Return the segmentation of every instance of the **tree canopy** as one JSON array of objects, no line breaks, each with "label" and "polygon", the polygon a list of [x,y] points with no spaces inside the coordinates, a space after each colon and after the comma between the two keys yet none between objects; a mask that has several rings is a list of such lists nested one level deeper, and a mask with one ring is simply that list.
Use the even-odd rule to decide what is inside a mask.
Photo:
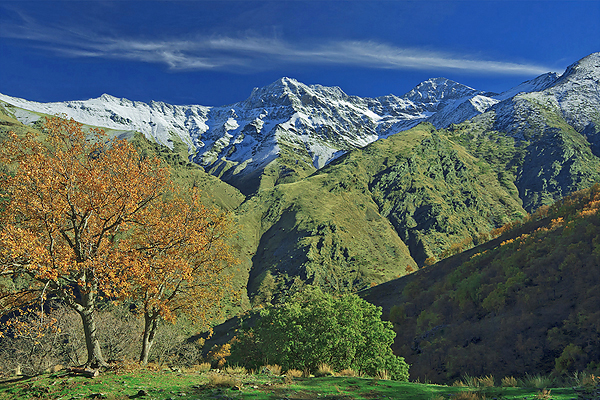
[{"label": "tree canopy", "polygon": [[105,296],[113,300],[135,298],[143,302],[145,314],[154,313],[151,319],[172,318],[173,314],[186,307],[191,308],[189,303],[177,301],[183,292],[190,296],[208,296],[208,287],[221,287],[222,263],[209,261],[212,256],[223,262],[231,260],[223,239],[228,228],[227,219],[216,211],[203,208],[194,193],[189,204],[170,185],[168,170],[158,160],[141,157],[130,142],[110,139],[101,130],[93,129],[86,133],[80,123],[57,117],[47,119],[44,137],[9,135],[0,147],[0,159],[5,165],[0,184],[2,202],[0,236],[0,273],[3,277],[0,287],[0,310],[4,313],[33,304],[39,304],[51,297],[61,301],[79,314],[82,319],[88,353],[87,365],[106,365],[96,333],[94,313],[98,300]]},{"label": "tree canopy", "polygon": [[363,300],[355,294],[347,294],[337,297],[322,291],[316,287],[307,287],[284,304],[268,307],[262,311],[255,327],[242,332],[234,342],[232,348],[232,356],[241,360],[250,358],[260,362],[277,363],[285,369],[297,369],[315,371],[320,364],[327,364],[338,371],[349,368],[372,375],[385,370],[393,380],[407,380],[409,367],[402,357],[397,357],[392,353],[391,346],[396,335],[390,322],[381,320],[381,309]]}]

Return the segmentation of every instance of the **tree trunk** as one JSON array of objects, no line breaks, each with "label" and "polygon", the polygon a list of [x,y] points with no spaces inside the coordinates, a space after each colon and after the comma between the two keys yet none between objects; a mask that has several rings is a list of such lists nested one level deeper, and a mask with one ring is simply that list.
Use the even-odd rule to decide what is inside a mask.
[{"label": "tree trunk", "polygon": [[95,368],[108,366],[108,363],[104,360],[97,334],[96,326],[93,313],[94,309],[86,307],[81,311],[79,313],[81,317],[84,331],[88,358],[85,366],[87,366]]},{"label": "tree trunk", "polygon": [[142,348],[140,356],[140,363],[145,366],[148,363],[149,353],[154,341],[158,323],[158,313],[145,312],[144,314],[145,324],[144,328],[142,344]]},{"label": "tree trunk", "polygon": [[95,302],[98,290],[98,285],[93,275],[93,271],[84,271],[78,278],[84,282],[92,282],[91,288],[86,285],[80,285],[79,288],[80,295],[79,299],[73,295],[71,288],[66,286],[59,286],[54,289],[56,293],[66,304],[80,315],[84,331],[87,353],[88,357],[84,366],[94,368],[103,367],[107,367],[108,363],[104,360],[99,341],[97,337],[97,330],[94,316],[95,306]]}]

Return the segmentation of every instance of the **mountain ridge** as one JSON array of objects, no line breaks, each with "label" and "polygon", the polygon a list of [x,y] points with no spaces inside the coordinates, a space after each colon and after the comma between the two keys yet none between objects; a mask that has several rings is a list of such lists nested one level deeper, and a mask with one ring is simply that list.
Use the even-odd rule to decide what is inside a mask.
[{"label": "mountain ridge", "polygon": [[[0,94],[0,100],[24,109],[51,115],[61,113],[87,124],[115,129],[140,131],[148,138],[172,148],[172,138],[176,137],[188,145],[189,158],[208,171],[250,194],[260,186],[260,179],[251,180],[252,184],[243,183],[245,176],[259,175],[288,149],[298,155],[293,164],[303,163],[307,165],[297,178],[313,172],[345,152],[415,126],[420,122],[429,121],[439,128],[463,121],[486,110],[499,101],[486,93],[444,78],[432,78],[420,83],[401,97],[391,95],[369,98],[347,95],[341,88],[318,85],[306,85],[291,78],[284,77],[264,87],[254,89],[248,98],[237,103],[216,107],[196,105],[172,105],[159,101],[139,102],[104,94],[97,98],[69,102],[37,103]],[[31,123],[35,116],[22,111],[16,117],[25,123]],[[529,84],[525,90],[537,89],[537,84]]]}]

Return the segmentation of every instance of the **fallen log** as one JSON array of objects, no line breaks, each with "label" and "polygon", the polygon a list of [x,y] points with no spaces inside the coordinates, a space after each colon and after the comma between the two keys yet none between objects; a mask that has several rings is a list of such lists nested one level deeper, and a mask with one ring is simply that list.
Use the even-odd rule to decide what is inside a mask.
[{"label": "fallen log", "polygon": [[67,368],[66,371],[74,375],[81,375],[85,376],[89,378],[94,378],[98,376],[99,374],[99,370],[97,369],[88,368],[74,367],[70,367],[72,368]]}]

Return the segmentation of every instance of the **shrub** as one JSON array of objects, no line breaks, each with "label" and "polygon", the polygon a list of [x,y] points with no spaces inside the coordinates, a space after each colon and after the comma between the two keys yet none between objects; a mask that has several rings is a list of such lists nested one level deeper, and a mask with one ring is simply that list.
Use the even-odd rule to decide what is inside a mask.
[{"label": "shrub", "polygon": [[554,372],[557,374],[565,374],[573,369],[580,364],[583,358],[584,354],[582,348],[573,344],[568,344],[563,350],[563,351],[559,357],[555,359],[555,365]]},{"label": "shrub", "polygon": [[[390,322],[381,320],[381,309],[352,294],[348,294],[337,297],[323,292],[317,287],[306,287],[303,291],[296,294],[285,304],[270,306],[263,310],[253,330],[242,332],[232,343],[232,358],[241,361],[246,360],[275,362],[287,370],[294,368],[301,370],[316,371],[319,365],[325,363],[335,370],[351,369],[375,376],[379,370],[387,370],[391,379],[408,381],[408,366],[402,357],[397,357],[392,353],[391,346],[396,335]],[[246,356],[252,354],[252,359]]]},{"label": "shrub", "polygon": [[231,345],[228,343],[221,345],[215,345],[209,352],[207,356],[211,363],[216,368],[223,368],[226,362],[227,362],[226,358],[230,356],[230,351]]}]

